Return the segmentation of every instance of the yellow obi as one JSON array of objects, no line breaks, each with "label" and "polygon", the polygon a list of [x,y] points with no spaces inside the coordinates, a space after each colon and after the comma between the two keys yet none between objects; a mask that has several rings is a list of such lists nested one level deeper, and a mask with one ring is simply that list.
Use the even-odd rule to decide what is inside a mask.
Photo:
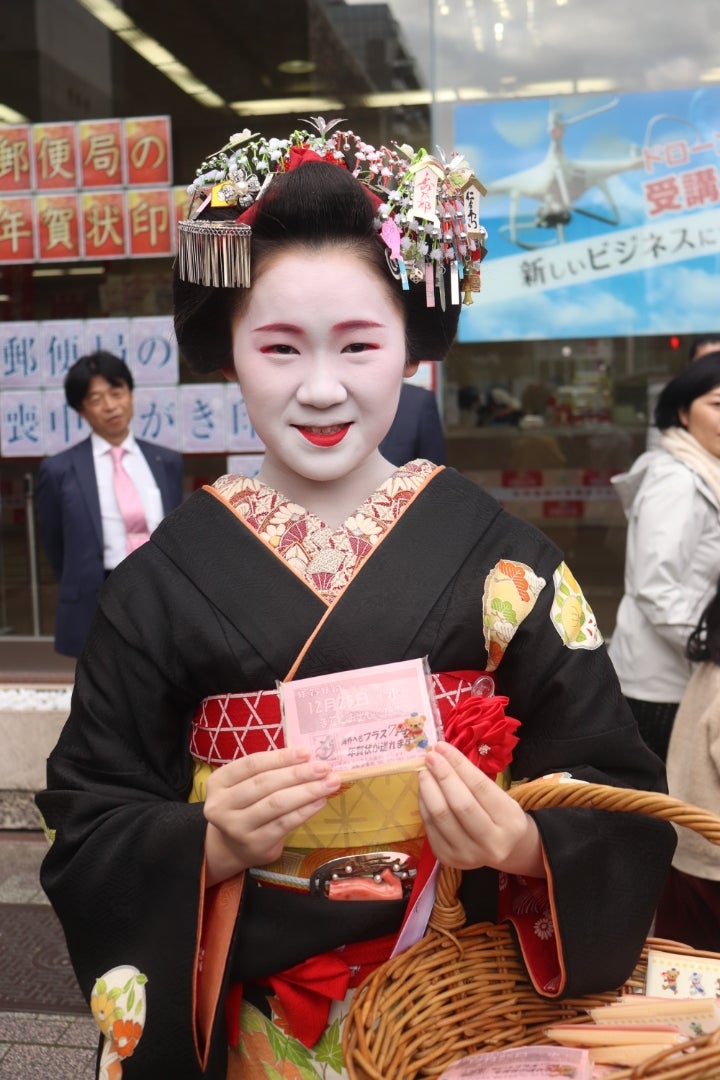
[{"label": "yellow obi", "polygon": [[[381,846],[386,847],[398,842],[421,838],[425,833],[418,807],[418,772],[409,772],[360,778],[343,786],[339,792],[329,798],[325,806],[302,826],[292,832],[286,839],[286,847],[305,849],[314,848],[334,848],[343,849]],[[189,802],[204,801],[207,778],[216,766],[195,759],[193,786]]]}]

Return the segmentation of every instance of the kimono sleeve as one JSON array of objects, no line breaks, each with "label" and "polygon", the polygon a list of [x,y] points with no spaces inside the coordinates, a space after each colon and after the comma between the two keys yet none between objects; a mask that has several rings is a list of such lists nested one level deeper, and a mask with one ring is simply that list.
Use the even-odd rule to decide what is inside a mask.
[{"label": "kimono sleeve", "polygon": [[[550,773],[568,773],[577,780],[666,792],[664,766],[642,741],[589,606],[563,562],[548,577],[530,614],[523,620],[508,645],[497,670],[497,689],[510,697],[510,712],[522,722],[512,768],[513,780],[532,779]],[[569,808],[552,808],[533,812],[545,851],[552,917],[556,929],[561,978],[549,996],[576,996],[619,986],[629,976],[644,944],[675,845],[675,832],[670,824],[636,814]]]},{"label": "kimono sleeve", "polygon": [[192,780],[187,735],[197,696],[183,664],[183,629],[173,626],[165,588],[158,587],[151,558],[144,558],[142,549],[109,578],[83,655],[78,665],[70,715],[47,764],[47,789],[36,797],[52,843],[41,868],[41,882],[63,926],[73,966],[85,997],[89,1000],[95,981],[116,967],[133,966],[147,979],[145,1027],[132,1055],[123,1059],[123,1080],[169,1076],[195,1077],[224,1075],[225,1038],[215,1035],[204,1072],[194,1033],[193,974],[202,913],[205,824],[201,805],[186,803]]}]

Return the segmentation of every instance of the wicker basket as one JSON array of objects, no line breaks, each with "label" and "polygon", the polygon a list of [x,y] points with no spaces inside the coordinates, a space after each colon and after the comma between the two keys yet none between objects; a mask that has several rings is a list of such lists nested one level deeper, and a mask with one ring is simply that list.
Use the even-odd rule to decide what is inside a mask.
[{"label": "wicker basket", "polygon": [[[617,991],[562,1001],[542,999],[532,988],[509,927],[487,923],[464,927],[465,913],[457,898],[460,873],[443,867],[428,931],[421,941],[376,969],[356,992],[344,1030],[343,1047],[347,1071],[352,1080],[407,1080],[437,1076],[453,1061],[468,1054],[550,1042],[543,1034],[548,1025],[565,1020],[588,1020],[586,1008],[616,999]],[[688,827],[720,846],[720,817],[665,795],[592,784],[539,781],[511,788],[511,795],[527,810],[558,806],[568,806],[641,813]],[[623,1068],[612,1072],[612,1080],[659,1077],[663,1080],[720,1080],[720,1031],[675,1047],[633,1068]],[[648,948],[720,959],[720,954],[702,953],[681,943],[649,938],[636,969],[621,990],[643,989]]]}]

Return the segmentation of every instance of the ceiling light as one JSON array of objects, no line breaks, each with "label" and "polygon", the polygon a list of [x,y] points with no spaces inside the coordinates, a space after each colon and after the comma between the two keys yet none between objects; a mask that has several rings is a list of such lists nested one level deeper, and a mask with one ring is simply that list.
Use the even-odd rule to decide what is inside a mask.
[{"label": "ceiling light", "polygon": [[0,103],[0,122],[10,124],[14,124],[26,122],[28,121],[28,117],[13,109],[6,104]]},{"label": "ceiling light", "polygon": [[[407,105],[421,105],[430,104],[432,100],[432,92],[428,89],[418,89],[416,90],[406,90],[361,94],[353,101],[361,107],[374,108],[383,108]],[[442,92],[438,91],[438,98]],[[454,91],[452,100],[455,100]]]},{"label": "ceiling light", "polygon": [[518,96],[549,96],[574,93],[576,89],[572,80],[558,80],[552,81],[533,83],[529,83],[516,90]]},{"label": "ceiling light", "polygon": [[118,36],[153,66],[159,67],[173,62],[175,58],[164,46],[141,31],[136,26],[131,29],[118,31]]},{"label": "ceiling light", "polygon": [[183,64],[159,42],[145,33],[119,8],[110,0],[79,0],[100,22],[113,32],[127,45],[187,94],[195,99],[201,104],[211,107],[225,107],[224,99],[199,79]]},{"label": "ceiling light", "polygon": [[214,91],[208,88],[196,92],[192,95],[197,102],[206,106],[219,108],[225,107],[226,103],[222,97]]},{"label": "ceiling light", "polygon": [[113,32],[130,29],[134,26],[132,20],[110,0],[78,0],[88,10],[104,25]]},{"label": "ceiling light", "polygon": [[300,75],[311,74],[316,70],[316,66],[315,62],[305,59],[291,59],[282,62],[277,65],[277,70],[284,74],[293,75]]},{"label": "ceiling light", "polygon": [[478,87],[465,87],[463,88],[459,88],[457,92],[458,99],[462,102],[471,102],[471,101],[487,99],[490,95],[488,90]]},{"label": "ceiling light", "polygon": [[576,80],[575,89],[575,93],[596,93],[612,91],[616,89],[617,85],[615,80],[607,78],[589,78]]},{"label": "ceiling light", "polygon": [[184,91],[191,96],[209,89],[206,85],[196,78],[190,70],[178,61],[174,61],[159,68],[162,73]]},{"label": "ceiling light", "polygon": [[342,102],[336,99],[316,97],[290,97],[286,98],[260,99],[230,102],[229,107],[240,116],[249,115],[280,115],[292,113],[296,115],[302,113],[343,110],[344,106]]},{"label": "ceiling light", "polygon": [[65,268],[61,267],[37,267],[32,270],[32,276],[38,278],[53,278],[65,276],[100,276],[105,274],[105,268],[102,266],[81,264]]}]

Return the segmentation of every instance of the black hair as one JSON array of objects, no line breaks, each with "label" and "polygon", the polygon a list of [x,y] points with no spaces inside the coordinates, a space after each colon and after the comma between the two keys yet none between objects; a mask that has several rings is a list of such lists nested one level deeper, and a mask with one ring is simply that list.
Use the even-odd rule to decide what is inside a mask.
[{"label": "black hair", "polygon": [[64,380],[64,388],[67,404],[78,412],[87,394],[91,379],[95,376],[102,376],[113,388],[125,384],[131,392],[134,386],[134,380],[128,367],[123,360],[110,352],[100,350],[81,357],[69,368]]},{"label": "black hair", "polygon": [[[311,162],[274,177],[265,193],[251,209],[251,273],[255,278],[266,258],[296,246],[320,247],[327,244],[354,252],[374,267],[405,316],[407,361],[444,359],[456,334],[460,308],[447,300],[444,311],[436,289],[436,307],[427,308],[425,283],[413,284],[406,291],[392,273],[386,257],[386,248],[375,223],[376,210],[367,189],[344,168],[325,162]],[[207,287],[180,280],[176,261],[173,274],[174,318],[177,341],[190,367],[201,374],[233,366],[230,318],[247,294],[246,290]],[[211,220],[235,220],[238,215],[236,208],[204,211],[200,217]]]},{"label": "black hair", "polygon": [[691,661],[710,661],[720,665],[720,579],[715,595],[703,612],[698,624],[689,637],[686,649],[686,654]]},{"label": "black hair", "polygon": [[658,398],[654,412],[655,424],[661,431],[673,427],[685,427],[680,417],[680,412],[689,408],[695,399],[708,393],[720,384],[720,350],[707,354],[686,367],[663,388]]},{"label": "black hair", "polygon": [[688,362],[695,362],[697,353],[700,348],[707,345],[712,345],[716,347],[711,351],[720,350],[720,331],[716,333],[701,335],[693,339],[688,350]]}]

